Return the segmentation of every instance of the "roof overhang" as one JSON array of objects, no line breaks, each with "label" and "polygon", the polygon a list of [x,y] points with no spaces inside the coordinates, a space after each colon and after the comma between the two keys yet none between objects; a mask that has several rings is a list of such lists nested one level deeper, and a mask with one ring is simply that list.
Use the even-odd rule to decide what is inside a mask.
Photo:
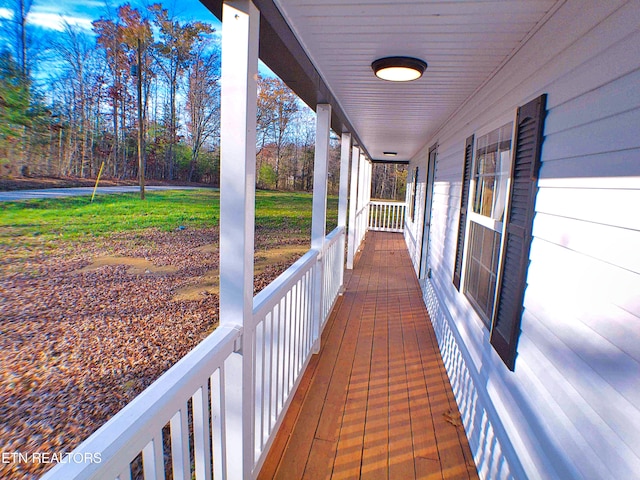
[{"label": "roof overhang", "polygon": [[[344,0],[328,4],[321,0],[252,0],[261,13],[259,55],[262,61],[314,110],[317,104],[327,103],[332,106],[332,130],[338,134],[349,132],[368,158],[378,162],[398,163],[412,159],[437,133],[519,50],[538,29],[559,9],[565,0],[520,0],[516,2],[499,2],[446,0],[413,2],[362,0]],[[370,65],[377,59],[390,56],[406,56],[421,59],[428,63],[428,69],[419,80],[398,84],[376,78]],[[221,20],[222,2],[218,0],[201,0]],[[398,152],[393,159],[385,158],[384,151]]]},{"label": "roof overhang", "polygon": [[[260,26],[259,57],[285,84],[295,92],[302,101],[315,111],[316,105],[321,104],[330,104],[332,108],[332,115],[331,128],[336,134],[351,133],[353,143],[361,148],[366,156],[370,156],[347,117],[309,58],[293,32],[272,0],[254,0],[253,2],[260,11]],[[222,0],[200,0],[203,4],[222,22]]]}]

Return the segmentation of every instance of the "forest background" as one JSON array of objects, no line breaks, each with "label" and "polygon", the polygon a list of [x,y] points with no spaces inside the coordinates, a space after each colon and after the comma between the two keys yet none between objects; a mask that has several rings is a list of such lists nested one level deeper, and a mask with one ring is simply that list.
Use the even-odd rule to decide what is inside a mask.
[{"label": "forest background", "polygon": [[[147,180],[219,184],[220,106],[220,47],[219,24],[212,14],[209,21],[186,18],[160,3],[102,5],[99,17],[83,24],[59,17],[55,26],[44,28],[35,21],[38,0],[8,0],[7,8],[0,8],[0,178],[39,177],[95,178],[103,167],[102,177],[120,180],[137,179],[141,168]],[[257,132],[257,188],[311,191],[315,138],[315,116],[275,74],[261,64],[258,86]],[[406,183],[405,166],[375,165],[373,173],[372,197],[404,200]],[[329,170],[329,193],[337,193],[339,178],[339,139],[332,137]]]}]

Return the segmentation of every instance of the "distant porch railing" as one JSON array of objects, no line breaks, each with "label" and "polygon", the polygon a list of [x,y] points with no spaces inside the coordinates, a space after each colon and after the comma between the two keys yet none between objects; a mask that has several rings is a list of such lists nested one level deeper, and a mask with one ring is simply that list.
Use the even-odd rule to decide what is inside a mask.
[{"label": "distant porch railing", "polygon": [[[342,287],[345,243],[345,228],[340,226],[326,237],[322,251],[310,250],[254,298],[253,321],[249,327],[222,325],[72,452],[67,463],[61,463],[44,475],[43,479],[111,479],[128,480],[132,478],[131,463],[141,455],[144,479],[164,479],[170,471],[174,479],[214,479],[239,478],[242,466],[242,453],[232,446],[237,445],[238,425],[243,435],[250,435],[253,447],[251,472],[245,472],[251,479],[256,477],[297,385],[319,340],[324,326]],[[243,362],[241,347],[243,335],[249,335],[254,357],[248,362]],[[243,398],[243,378],[252,378],[250,399]],[[250,372],[242,371],[240,365],[250,365]]]},{"label": "distant porch railing", "polygon": [[397,232],[403,232],[405,216],[405,202],[379,201],[372,201],[369,202],[369,216],[368,229],[374,231]]},{"label": "distant porch railing", "polygon": [[406,206],[405,202],[397,202],[373,200],[364,204],[356,213],[353,228],[354,235],[353,239],[355,247],[354,253],[359,249],[361,245],[367,230],[377,231],[394,232],[402,233],[404,229]]}]

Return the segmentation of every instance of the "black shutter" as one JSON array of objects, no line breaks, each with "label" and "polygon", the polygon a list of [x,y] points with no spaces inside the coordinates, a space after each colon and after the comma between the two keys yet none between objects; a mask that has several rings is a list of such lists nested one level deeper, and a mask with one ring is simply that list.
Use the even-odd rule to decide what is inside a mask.
[{"label": "black shutter", "polygon": [[546,94],[519,108],[517,114],[514,151],[511,172],[510,201],[504,228],[504,248],[493,327],[491,333],[491,343],[510,370],[514,370],[517,344],[519,336],[532,233],[532,226],[540,160],[540,152],[543,139],[543,128],[546,109]]},{"label": "black shutter", "polygon": [[474,135],[472,135],[466,139],[465,152],[463,171],[459,221],[458,232],[458,238],[457,242],[453,278],[453,282],[456,288],[460,290],[463,254],[465,239],[467,212],[471,174],[473,153]]}]

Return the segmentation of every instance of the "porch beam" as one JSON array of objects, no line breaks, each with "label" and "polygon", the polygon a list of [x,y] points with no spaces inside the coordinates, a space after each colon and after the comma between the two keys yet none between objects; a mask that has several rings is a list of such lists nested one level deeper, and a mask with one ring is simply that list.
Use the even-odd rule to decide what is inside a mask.
[{"label": "porch beam", "polygon": [[311,248],[320,251],[316,268],[314,287],[313,322],[314,343],[313,352],[318,354],[320,346],[320,326],[322,322],[323,276],[323,263],[324,244],[326,233],[326,211],[329,147],[331,112],[331,106],[327,104],[318,104],[316,110],[316,141],[314,161],[312,222],[311,237]]},{"label": "porch beam", "polygon": [[[213,412],[213,414],[224,414],[225,419],[226,473],[225,478],[250,478],[254,464],[253,425],[250,402],[253,386],[252,364],[253,296],[253,274],[255,207],[257,76],[259,33],[259,12],[250,0],[224,1],[222,19],[221,98],[220,267],[220,325],[242,326],[243,332],[241,344],[236,347],[238,351],[227,360],[225,367],[225,412]],[[216,457],[214,464],[223,460]]]},{"label": "porch beam", "polygon": [[360,151],[359,147],[354,146],[352,149],[351,168],[350,191],[349,200],[349,221],[347,245],[347,256],[346,269],[353,269],[354,258],[355,254],[356,228],[356,218],[358,199],[358,183]]}]

